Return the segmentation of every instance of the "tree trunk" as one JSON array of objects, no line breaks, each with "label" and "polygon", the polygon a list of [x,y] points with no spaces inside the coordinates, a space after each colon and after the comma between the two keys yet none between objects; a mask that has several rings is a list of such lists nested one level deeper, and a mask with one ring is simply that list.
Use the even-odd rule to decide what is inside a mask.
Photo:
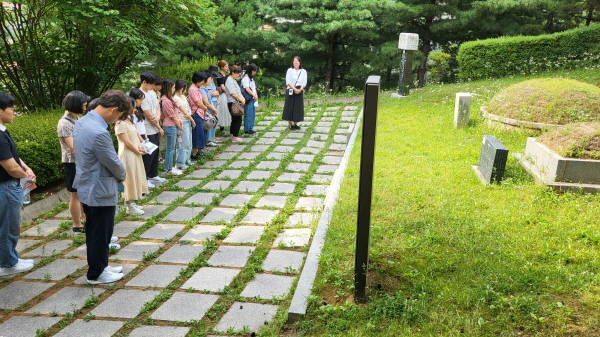
[{"label": "tree trunk", "polygon": [[594,7],[593,3],[590,3],[588,9],[587,18],[586,16],[586,21],[585,25],[588,26],[589,26],[593,19]]},{"label": "tree trunk", "polygon": [[329,94],[334,87],[335,71],[335,61],[334,57],[335,53],[335,49],[337,44],[337,34],[332,34],[334,35],[329,36],[327,52],[326,79],[325,77],[326,83],[326,93]]},{"label": "tree trunk", "polygon": [[427,78],[427,68],[428,56],[431,50],[431,26],[433,22],[433,17],[425,17],[425,25],[422,25],[423,29],[422,46],[423,59],[418,68],[418,87],[422,87],[425,86]]},{"label": "tree trunk", "polygon": [[554,22],[554,18],[555,14],[554,12],[550,12],[548,15],[547,21],[544,28],[544,31],[549,34],[552,33],[552,30]]}]

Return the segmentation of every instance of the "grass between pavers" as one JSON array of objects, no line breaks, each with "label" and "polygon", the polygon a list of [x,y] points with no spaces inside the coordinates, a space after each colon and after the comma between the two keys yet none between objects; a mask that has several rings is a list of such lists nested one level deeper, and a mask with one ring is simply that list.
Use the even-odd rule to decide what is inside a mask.
[{"label": "grass between pavers", "polygon": [[[256,249],[250,257],[246,266],[228,287],[218,294],[222,295],[202,320],[185,323],[176,321],[176,325],[187,326],[191,328],[190,336],[202,335],[209,332],[235,301],[275,304],[280,306],[275,322],[268,327],[272,331],[278,330],[285,320],[285,313],[297,282],[297,276],[293,271],[279,272],[273,274],[296,276],[290,295],[284,298],[260,299],[244,298],[238,295],[253,278],[257,272],[264,272],[260,266],[271,248],[271,244],[291,214],[298,199],[316,171],[333,140],[333,136],[339,122],[339,115],[331,128],[325,149],[316,155],[304,177],[295,183],[296,187],[293,194],[289,195],[286,204],[272,222],[267,226],[259,241],[253,245]],[[236,225],[242,224],[241,220],[250,211],[272,183],[277,182],[277,177],[284,172],[294,172],[286,169],[287,165],[292,162],[294,156],[310,139],[309,137],[323,112],[322,108],[319,114],[304,133],[305,135],[298,144],[290,145],[294,150],[285,154],[278,169],[274,170],[269,179],[265,179],[263,185],[250,202],[241,208],[239,212],[231,223],[221,223],[226,226],[224,230],[202,244],[207,248],[193,260],[180,274],[177,278],[157,295],[153,301],[146,303],[136,318],[126,321],[124,327],[116,335],[126,334],[141,324],[172,325],[174,322],[163,322],[150,319],[151,313],[171,297],[175,291],[191,291],[178,288],[202,266],[207,266],[207,260],[216,250],[223,240]],[[141,239],[148,242],[163,242],[163,246],[153,253],[147,254],[134,270],[126,275],[122,282],[104,287],[105,292],[88,300],[83,308],[66,314],[58,323],[40,334],[53,334],[80,318],[89,320],[94,318],[90,311],[120,289],[146,289],[138,287],[124,287],[125,283],[136,276],[148,266],[157,263],[161,254],[176,244],[180,238],[228,195],[244,193],[230,189],[251,172],[256,164],[263,160],[268,160],[264,152],[256,158],[249,160],[251,165],[242,169],[242,175],[235,179],[225,178],[232,181],[231,187],[220,192],[210,205],[197,205],[205,208],[202,212],[193,218],[183,222],[187,226],[171,239],[161,240]],[[172,177],[159,188],[152,189],[146,198],[138,203],[145,204],[164,191],[186,191],[185,195],[170,203],[166,209],[149,219],[144,219],[121,212],[116,215],[115,223],[125,220],[140,221],[145,223],[119,242],[124,246],[140,238],[141,234],[156,224],[170,222],[159,220],[179,206],[184,205],[184,200],[196,193],[205,191],[200,187],[214,179],[225,168],[216,168],[205,178]],[[47,236],[36,236],[41,242],[27,249],[28,251],[41,247],[54,240],[69,238],[73,241],[68,249],[44,259],[35,265],[38,268],[51,262],[60,257],[71,258],[70,252],[86,242],[84,236],[69,236],[70,221],[64,220],[55,232]],[[86,268],[81,268],[35,298],[19,307],[16,311],[24,311],[36,305],[84,274]],[[62,203],[29,225],[23,226],[25,230],[33,227],[67,208],[68,203]],[[174,185],[182,179],[198,179],[202,181],[199,185],[186,190]],[[195,166],[188,168],[185,173],[190,173],[215,156],[213,152]],[[18,277],[1,279],[0,287],[16,280]],[[307,252],[308,247],[286,247],[285,249]],[[290,130],[283,130],[277,141],[285,139]],[[244,144],[247,151],[257,141],[253,140]],[[269,145],[268,152],[280,144]],[[233,163],[236,159],[228,159],[227,164]],[[5,310],[4,314],[9,315],[11,310]],[[226,245],[250,245],[229,243]],[[244,331],[228,331],[230,334]],[[270,127],[275,126],[276,120],[271,123]],[[260,207],[266,209],[276,209],[272,207]]]},{"label": "grass between pavers", "polygon": [[[600,196],[571,193],[559,194],[536,184],[513,157],[509,157],[504,181],[499,185],[482,185],[469,165],[477,165],[483,135],[493,134],[513,153],[524,151],[526,138],[537,134],[526,131],[514,132],[489,129],[477,119],[478,111],[499,89],[528,78],[522,77],[424,88],[401,100],[389,98],[389,93],[382,93],[380,97],[376,145],[367,305],[353,303],[353,278],[360,153],[360,141],[353,150],[320,260],[320,267],[307,315],[291,328],[306,336],[545,336],[591,336],[600,334],[598,258],[600,237]],[[454,96],[456,92],[475,92],[471,112],[471,125],[464,129],[453,129]],[[594,83],[600,78],[600,72],[580,70],[555,74]]]}]

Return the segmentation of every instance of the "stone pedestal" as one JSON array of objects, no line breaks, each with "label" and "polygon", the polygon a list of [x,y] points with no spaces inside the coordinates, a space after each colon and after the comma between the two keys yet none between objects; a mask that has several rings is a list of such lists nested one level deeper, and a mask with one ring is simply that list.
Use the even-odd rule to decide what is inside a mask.
[{"label": "stone pedestal", "polygon": [[469,120],[471,100],[471,93],[462,93],[460,92],[456,94],[456,98],[454,114],[454,126],[457,128],[468,126]]}]

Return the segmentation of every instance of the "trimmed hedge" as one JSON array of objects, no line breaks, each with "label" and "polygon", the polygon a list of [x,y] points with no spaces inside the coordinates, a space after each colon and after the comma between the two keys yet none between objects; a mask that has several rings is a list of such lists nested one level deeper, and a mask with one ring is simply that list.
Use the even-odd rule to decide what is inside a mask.
[{"label": "trimmed hedge", "polygon": [[189,85],[191,82],[192,74],[196,71],[203,71],[208,69],[210,65],[217,65],[218,59],[215,57],[203,56],[200,60],[196,60],[184,61],[180,63],[162,67],[158,68],[154,70],[155,74],[164,78],[169,78],[175,81],[179,79],[184,79]]},{"label": "trimmed hedge", "polygon": [[61,159],[61,151],[56,129],[59,120],[64,113],[64,110],[58,110],[40,111],[16,117],[13,123],[7,125],[7,128],[11,134],[15,142],[19,155],[22,159],[35,172],[37,179],[37,186],[43,186],[57,182],[64,181],[63,165]]},{"label": "trimmed hedge", "polygon": [[466,42],[460,46],[457,57],[460,69],[459,77],[471,79],[488,78],[498,78],[510,75],[532,74],[537,72],[558,69],[567,69],[587,67],[596,67],[600,65],[600,23],[554,34],[535,36],[528,36],[506,37]]}]

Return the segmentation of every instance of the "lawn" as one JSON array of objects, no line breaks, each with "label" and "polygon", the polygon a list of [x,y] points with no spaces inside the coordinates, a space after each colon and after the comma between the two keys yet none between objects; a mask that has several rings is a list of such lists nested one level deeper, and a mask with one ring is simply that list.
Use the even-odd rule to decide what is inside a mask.
[{"label": "lawn", "polygon": [[[558,194],[536,183],[510,154],[524,152],[527,137],[538,135],[530,131],[505,131],[489,128],[478,117],[479,108],[487,103],[496,92],[510,85],[533,77],[515,77],[450,85],[435,85],[413,91],[410,97],[398,100],[385,93],[380,95],[376,150],[368,288],[369,300],[365,306],[353,302],[353,271],[360,156],[360,140],[354,147],[320,261],[320,266],[308,314],[292,328],[301,336],[324,336],[600,336],[600,279],[598,275],[600,245],[600,197],[575,193]],[[501,185],[482,185],[470,166],[477,164],[483,135],[494,135],[510,150],[505,177]],[[454,95],[458,92],[475,93],[472,103],[470,127],[462,129],[453,128]],[[596,84],[600,83],[600,69],[543,74],[538,77],[561,76]]]}]

